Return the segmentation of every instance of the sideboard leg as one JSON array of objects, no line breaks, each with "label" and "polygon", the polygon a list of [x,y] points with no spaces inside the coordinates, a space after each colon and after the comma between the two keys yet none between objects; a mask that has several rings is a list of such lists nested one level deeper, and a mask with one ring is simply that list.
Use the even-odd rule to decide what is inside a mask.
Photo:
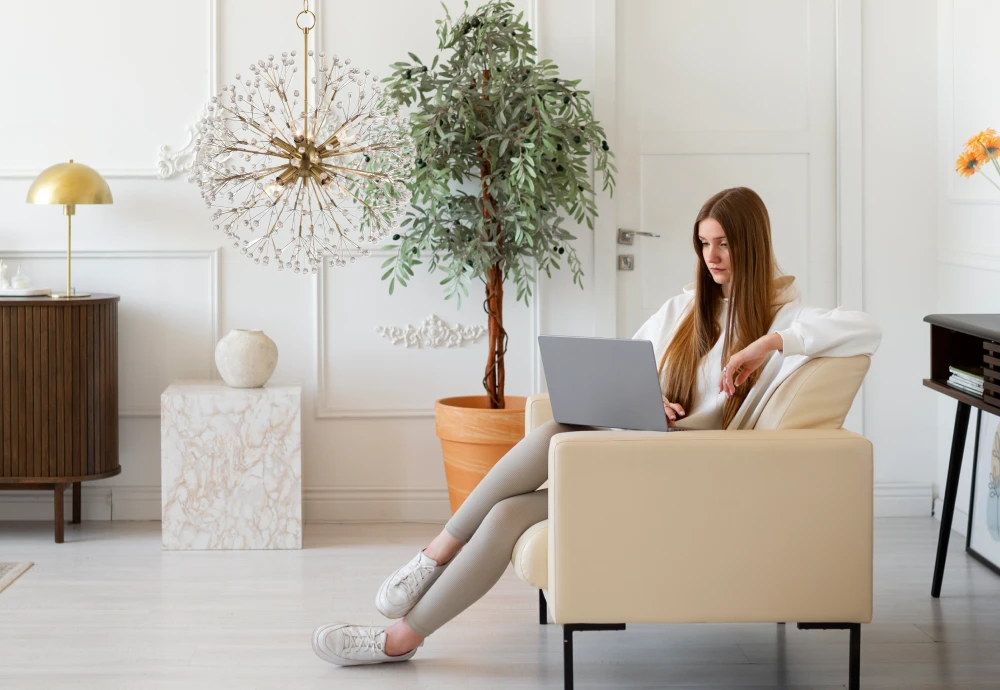
[{"label": "sideboard leg", "polygon": [[951,531],[959,478],[961,470],[970,413],[970,404],[959,401],[956,408],[956,413],[950,457],[944,494],[935,565],[932,582],[931,596],[935,598],[940,597],[944,571]]},{"label": "sideboard leg", "polygon": [[72,524],[81,524],[81,482],[74,482],[72,485]]},{"label": "sideboard leg", "polygon": [[55,543],[64,543],[64,484],[56,483],[53,488],[54,494],[54,517]]}]

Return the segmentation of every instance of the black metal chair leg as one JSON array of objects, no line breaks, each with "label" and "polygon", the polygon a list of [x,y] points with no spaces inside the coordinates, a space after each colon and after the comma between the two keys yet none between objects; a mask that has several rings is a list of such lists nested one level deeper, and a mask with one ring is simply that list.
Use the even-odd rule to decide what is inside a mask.
[{"label": "black metal chair leg", "polygon": [[574,626],[570,625],[563,625],[563,645],[564,667],[564,690],[573,690],[574,686],[573,669],[573,640]]},{"label": "black metal chair leg", "polygon": [[564,690],[573,690],[574,679],[573,678],[573,633],[579,631],[604,631],[625,630],[627,625],[623,624],[563,624],[563,631],[564,675]]},{"label": "black metal chair leg", "polygon": [[850,659],[849,682],[849,690],[860,690],[860,660],[861,652],[860,629],[860,624],[852,624],[850,627]]},{"label": "black metal chair leg", "polygon": [[548,617],[547,604],[543,590],[539,589],[538,591],[539,603],[539,622],[542,626],[548,624]]},{"label": "black metal chair leg", "polygon": [[970,413],[970,404],[959,401],[957,404],[950,458],[943,500],[936,559],[932,583],[932,597],[938,598],[940,594],[951,531],[959,478],[961,470]]},{"label": "black metal chair leg", "polygon": [[848,690],[860,690],[860,659],[861,653],[860,624],[836,623],[798,623],[797,627],[802,630],[831,629],[849,630],[850,634],[849,684]]}]

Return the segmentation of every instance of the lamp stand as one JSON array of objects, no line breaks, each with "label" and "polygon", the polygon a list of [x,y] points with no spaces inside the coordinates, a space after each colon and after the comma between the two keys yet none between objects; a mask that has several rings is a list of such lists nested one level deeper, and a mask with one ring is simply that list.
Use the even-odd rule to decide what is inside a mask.
[{"label": "lamp stand", "polygon": [[67,204],[63,207],[67,218],[67,290],[65,294],[61,293],[53,293],[52,298],[77,298],[90,297],[90,293],[73,293],[71,279],[71,223],[72,217],[75,213],[75,204]]}]

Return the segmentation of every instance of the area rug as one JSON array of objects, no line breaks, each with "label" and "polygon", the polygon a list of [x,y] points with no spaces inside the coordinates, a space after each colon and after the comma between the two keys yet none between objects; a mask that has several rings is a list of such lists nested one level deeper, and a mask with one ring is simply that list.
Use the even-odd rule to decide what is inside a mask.
[{"label": "area rug", "polygon": [[6,563],[0,562],[0,593],[21,575],[29,569],[34,564],[29,562],[25,563]]}]

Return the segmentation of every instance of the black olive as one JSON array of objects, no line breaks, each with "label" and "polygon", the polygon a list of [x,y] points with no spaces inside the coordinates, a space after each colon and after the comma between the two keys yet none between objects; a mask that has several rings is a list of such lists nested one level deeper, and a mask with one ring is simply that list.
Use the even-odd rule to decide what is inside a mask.
[{"label": "black olive", "polygon": [[584,187],[580,185],[578,185],[578,190],[580,191],[584,191]]},{"label": "black olive", "polygon": [[422,168],[426,167],[426,162],[422,159],[418,159],[417,164],[418,168]]},{"label": "black olive", "polygon": [[560,255],[564,254],[564,250],[565,251],[563,247],[560,247],[558,250],[558,252]]},{"label": "black olive", "polygon": [[574,141],[575,143],[579,143],[581,142],[581,138],[579,135],[575,135],[574,137]]},{"label": "black olive", "polygon": [[570,98],[567,96],[566,95],[563,99],[563,103],[566,104],[567,104],[570,102]]},{"label": "black olive", "polygon": [[558,78],[552,78],[552,83],[558,83]]},{"label": "black olive", "polygon": [[391,237],[394,241],[398,241],[400,239],[400,235],[399,234],[395,234]]},{"label": "black olive", "polygon": [[564,167],[560,165],[558,165],[556,169],[557,169],[557,172],[562,172],[564,171]]},{"label": "black olive", "polygon": [[412,71],[409,69],[407,69],[405,73],[406,80],[407,79],[411,79],[412,77]]},{"label": "black olive", "polygon": [[561,151],[562,149],[562,148],[561,144],[557,144],[557,150]]},{"label": "black olive", "polygon": [[602,148],[604,151],[608,151],[609,150],[609,146],[606,140],[602,140]]},{"label": "black olive", "polygon": [[526,121],[530,121],[532,120],[532,116],[530,114],[526,114],[525,119]]},{"label": "black olive", "polygon": [[480,21],[478,17],[474,17],[471,21],[471,25],[474,27],[478,27],[480,25]]},{"label": "black olive", "polygon": [[414,247],[412,251],[413,254],[417,254],[419,253],[419,249],[415,247]]},{"label": "black olive", "polygon": [[471,260],[467,260],[466,263],[467,266],[472,267],[474,266],[474,262]]},{"label": "black olive", "polygon": [[365,161],[366,162],[370,162],[371,160],[370,156],[366,154],[364,155]]}]

